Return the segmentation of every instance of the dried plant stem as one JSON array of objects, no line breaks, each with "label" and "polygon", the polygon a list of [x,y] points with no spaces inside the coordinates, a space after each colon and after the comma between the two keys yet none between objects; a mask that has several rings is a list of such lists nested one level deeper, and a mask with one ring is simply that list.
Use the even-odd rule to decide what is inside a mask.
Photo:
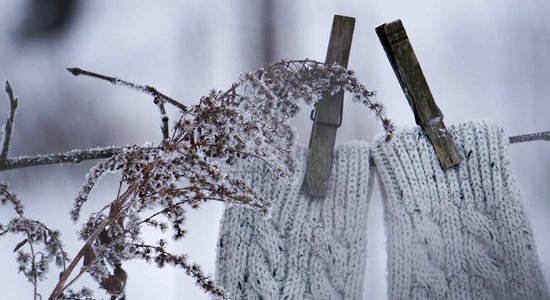
[{"label": "dried plant stem", "polygon": [[66,152],[48,154],[44,155],[28,156],[22,156],[1,160],[0,161],[0,171],[30,167],[53,164],[72,163],[79,163],[86,160],[91,160],[109,158],[121,152],[124,147],[106,147],[106,148],[82,150],[74,150]]},{"label": "dried plant stem", "polygon": [[56,286],[52,292],[48,299],[53,300],[57,299],[58,297],[69,285],[65,285],[69,277],[80,261],[84,256],[86,252],[87,247],[92,245],[93,241],[96,239],[99,234],[106,226],[113,221],[110,219],[106,219],[98,225],[98,228],[94,234],[89,238],[69,265],[66,270],[61,273],[60,278]]},{"label": "dried plant stem", "polygon": [[518,143],[534,141],[541,140],[550,141],[550,131],[543,131],[545,132],[541,132],[529,134],[514,136],[513,136],[509,138],[509,142],[510,144],[514,143]]},{"label": "dried plant stem", "polygon": [[26,230],[26,233],[31,253],[32,261],[32,269],[31,267],[32,275],[32,279],[31,283],[33,284],[33,290],[34,300],[36,300],[40,298],[38,294],[38,280],[37,276],[36,257],[36,253],[35,253],[33,245],[31,236],[28,230]]},{"label": "dried plant stem", "polygon": [[[105,219],[98,225],[94,231],[86,241],[85,243],[78,253],[68,266],[66,270],[61,273],[60,278],[57,284],[48,299],[50,300],[54,300],[67,288],[76,280],[76,278],[70,281],[69,284],[65,284],[76,267],[80,261],[85,255],[87,250],[98,237],[102,230],[114,222],[115,222],[118,217],[123,214],[122,210],[112,218],[110,217]],[[126,192],[115,201],[124,201],[134,193],[139,187],[136,183],[126,190]],[[77,276],[78,277],[84,273],[80,272]]]},{"label": "dried plant stem", "polygon": [[[83,246],[75,259],[76,263],[86,255],[87,248],[91,246],[94,241],[102,230],[113,223],[125,212],[126,208],[125,210],[121,210],[115,215],[105,220],[99,225],[97,230],[94,233],[87,241]],[[67,283],[65,285],[66,279],[60,287],[59,291],[55,297],[56,297],[69,287],[74,283],[94,265],[100,257],[96,256],[89,263],[81,268],[78,274]],[[115,201],[119,201],[128,197],[128,189],[122,196],[118,195]],[[107,248],[114,243],[124,235],[119,235],[111,241],[110,245],[106,245]],[[157,213],[146,219],[150,220],[159,214],[165,212],[165,210]],[[129,231],[140,225],[144,223],[143,221],[133,227],[126,230]],[[68,273],[66,278],[68,281],[68,276],[71,273]],[[179,202],[182,204],[185,202]]]},{"label": "dried plant stem", "polygon": [[10,112],[9,116],[5,125],[5,137],[3,143],[2,150],[0,154],[0,160],[5,160],[8,156],[11,137],[12,132],[14,124],[15,115],[18,104],[18,98],[13,95],[13,91],[11,86],[7,80],[5,86],[5,90],[8,95],[10,102]]},{"label": "dried plant stem", "polygon": [[67,68],[68,71],[75,76],[83,75],[107,81],[115,85],[124,86],[146,93],[153,96],[153,97],[162,99],[171,104],[179,108],[186,113],[188,107],[176,100],[172,98],[161,93],[152,86],[145,85],[140,85],[127,81],[114,77],[107,76],[100,74],[88,71],[76,67],[74,68]]},{"label": "dried plant stem", "polygon": [[224,296],[223,291],[217,288],[211,286],[210,281],[209,283],[210,275],[204,277],[199,269],[197,269],[182,259],[184,256],[179,255],[175,255],[164,250],[162,247],[149,245],[144,245],[134,244],[133,246],[137,248],[142,248],[151,250],[151,252],[155,252],[165,257],[169,257],[171,261],[177,261],[179,266],[181,266],[187,273],[192,275],[197,281],[201,287],[217,296]]},{"label": "dried plant stem", "polygon": [[169,139],[169,118],[166,111],[164,104],[164,100],[158,97],[155,97],[154,102],[157,106],[158,106],[161,117],[161,129],[164,141]]},{"label": "dried plant stem", "polygon": [[[85,256],[87,250],[98,237],[102,230],[111,224],[117,221],[118,218],[126,212],[126,209],[120,209],[129,197],[142,187],[138,183],[132,185],[121,195],[117,198],[113,204],[117,211],[111,216],[111,212],[108,218],[104,219],[95,229],[83,246],[64,272],[62,272],[59,281],[49,297],[48,300],[54,300],[77,279],[70,280],[69,284],[65,284],[81,259]],[[144,171],[144,177],[147,177],[158,164],[158,158]],[[81,272],[76,276],[78,277],[84,272]]]}]

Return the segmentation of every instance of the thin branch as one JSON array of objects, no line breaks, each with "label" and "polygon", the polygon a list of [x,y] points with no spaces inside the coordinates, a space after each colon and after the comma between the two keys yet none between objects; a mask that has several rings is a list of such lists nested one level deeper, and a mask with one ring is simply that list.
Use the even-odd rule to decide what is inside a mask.
[{"label": "thin branch", "polygon": [[169,138],[169,118],[166,111],[164,104],[164,100],[158,97],[155,97],[154,102],[158,107],[161,115],[161,121],[162,123],[161,128],[164,140],[168,140]]},{"label": "thin branch", "polygon": [[131,245],[136,248],[147,249],[143,251],[146,252],[149,250],[152,253],[156,253],[158,258],[162,258],[158,261],[156,261],[157,265],[161,266],[164,264],[171,264],[176,267],[178,266],[185,270],[189,274],[196,279],[196,282],[206,291],[211,293],[216,296],[222,296],[224,295],[223,291],[213,286],[213,281],[209,275],[204,275],[202,271],[198,265],[188,264],[186,255],[175,255],[166,251],[163,246],[155,246],[143,244],[135,244]]},{"label": "thin branch", "polygon": [[55,242],[59,248],[62,258],[62,265],[64,271],[66,268],[66,264],[67,258],[66,253],[61,242],[56,236],[55,232],[44,224],[39,221],[30,219],[30,222],[42,228],[49,233],[50,239],[54,239]]},{"label": "thin branch", "polygon": [[[73,283],[74,283],[75,279],[71,280],[66,286],[65,284],[76,267],[85,254],[87,246],[91,246],[93,242],[97,239],[102,230],[117,220],[119,216],[126,212],[122,210],[117,213],[118,214],[111,218],[112,217],[105,218],[101,223],[97,225],[94,231],[88,238],[73,260],[71,262],[65,271],[60,274],[60,278],[51,294],[48,299],[53,300],[57,299],[60,294]],[[128,188],[119,200],[124,201],[134,193],[139,186],[135,184]],[[82,269],[81,272],[76,276],[78,277],[84,273]]]},{"label": "thin branch", "polygon": [[66,152],[48,154],[44,155],[28,156],[21,156],[0,161],[0,171],[30,167],[53,164],[70,163],[79,163],[86,160],[91,160],[109,158],[122,152],[123,147],[108,147],[104,148],[83,150],[74,150]]},{"label": "thin branch", "polygon": [[39,296],[37,291],[38,285],[37,271],[36,260],[36,254],[34,250],[33,243],[31,236],[28,229],[25,230],[27,236],[28,242],[30,248],[32,259],[32,267],[31,272],[32,278],[31,283],[33,284],[34,300],[36,300]]},{"label": "thin branch", "polygon": [[126,232],[130,232],[131,231],[137,227],[145,223],[150,221],[157,216],[164,213],[173,208],[177,206],[182,205],[188,202],[188,200],[181,200],[155,213],[144,219],[132,227],[128,228],[126,231]]},{"label": "thin branch", "polygon": [[[97,239],[102,230],[113,223],[117,221],[119,217],[126,213],[130,206],[128,204],[124,209],[120,209],[115,215],[105,218],[101,223],[97,225],[92,234],[88,237],[83,246],[64,272],[61,273],[59,280],[49,297],[48,300],[53,300],[57,299],[59,295],[73,283],[75,282],[77,278],[83,274],[88,269],[85,265],[77,276],[67,284],[65,284],[81,259],[84,257],[86,251],[86,247],[91,246],[93,242]],[[120,203],[121,207],[128,198],[133,195],[142,188],[143,185],[133,184],[119,197],[115,201]],[[144,178],[148,177],[151,172],[158,165],[159,159],[157,158],[148,168],[144,170]],[[88,265],[91,266],[93,262]]]},{"label": "thin branch", "polygon": [[[97,237],[99,235],[99,231],[106,227],[113,220],[107,218],[101,222],[98,226],[100,230],[96,230],[90,238],[86,241],[84,245],[77,254],[73,260],[72,260],[67,269],[60,274],[60,278],[56,286],[52,292],[48,299],[53,300],[58,299],[56,298],[70,285],[64,286],[65,283],[69,278],[72,272],[83,257],[85,256],[86,246],[90,246]],[[81,275],[82,273],[78,274]],[[70,282],[73,283],[73,281]]]},{"label": "thin branch", "polygon": [[6,160],[8,156],[9,149],[12,131],[13,130],[15,115],[18,104],[18,98],[13,95],[13,91],[11,86],[7,80],[5,86],[5,90],[8,95],[10,102],[10,113],[5,125],[5,137],[3,142],[2,151],[0,154],[0,160]]},{"label": "thin branch", "polygon": [[518,143],[525,142],[541,140],[550,141],[550,131],[544,131],[546,132],[541,132],[529,134],[514,136],[513,136],[509,138],[509,142],[510,144],[514,143]]},{"label": "thin branch", "polygon": [[124,80],[114,77],[107,76],[77,68],[67,68],[68,71],[75,76],[83,75],[107,81],[115,85],[124,86],[146,93],[151,95],[156,98],[160,98],[173,105],[181,109],[182,111],[186,112],[188,111],[187,106],[176,100],[170,97],[163,94],[153,87],[146,85],[140,85]]}]

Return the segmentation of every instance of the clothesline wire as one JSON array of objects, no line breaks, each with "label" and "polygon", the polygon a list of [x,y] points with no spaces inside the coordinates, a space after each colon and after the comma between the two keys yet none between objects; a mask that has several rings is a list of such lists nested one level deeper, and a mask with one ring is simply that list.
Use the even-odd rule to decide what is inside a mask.
[{"label": "clothesline wire", "polygon": [[515,143],[527,142],[531,141],[542,140],[550,141],[550,131],[545,131],[543,132],[533,133],[529,134],[514,136],[509,137],[509,142],[510,144]]}]

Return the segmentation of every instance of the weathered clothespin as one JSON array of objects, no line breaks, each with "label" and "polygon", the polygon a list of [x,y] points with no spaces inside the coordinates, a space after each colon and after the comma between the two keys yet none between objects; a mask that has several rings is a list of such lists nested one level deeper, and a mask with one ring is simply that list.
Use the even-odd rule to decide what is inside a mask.
[{"label": "weathered clothespin", "polygon": [[[303,186],[303,190],[310,195],[317,197],[324,197],[326,194],[326,186],[331,172],[337,129],[341,125],[344,95],[344,91],[340,91],[333,95],[328,94],[318,102],[312,114],[313,124],[309,144],[309,152],[306,171]],[[333,21],[329,43],[325,63],[330,64],[335,63],[346,68],[348,63],[353,35],[355,19],[350,17],[335,15]]]},{"label": "weathered clothespin", "polygon": [[380,40],[407,99],[414,113],[416,124],[420,126],[425,131],[437,154],[443,169],[447,169],[457,165],[461,162],[458,152],[448,131],[443,121],[443,115],[436,104],[410,42],[400,19],[393,22],[384,24],[376,28],[376,32]]}]

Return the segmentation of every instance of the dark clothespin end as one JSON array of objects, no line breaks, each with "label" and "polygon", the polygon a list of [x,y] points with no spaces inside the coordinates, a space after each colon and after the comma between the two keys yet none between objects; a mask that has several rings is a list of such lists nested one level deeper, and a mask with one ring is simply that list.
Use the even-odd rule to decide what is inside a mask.
[{"label": "dark clothespin end", "polygon": [[[308,161],[303,184],[303,188],[306,193],[312,196],[322,198],[326,195],[326,186],[330,176],[334,154],[334,149],[337,130],[342,121],[342,116],[344,92],[340,91],[333,95],[328,94],[318,102],[312,114],[313,124],[309,144],[309,150]],[[335,15],[333,21],[327,54],[325,63],[330,64],[335,63],[346,68],[348,63],[353,35],[355,20],[354,18]]]},{"label": "dark clothespin end", "polygon": [[416,123],[425,131],[437,154],[443,170],[457,165],[461,162],[458,152],[448,131],[443,121],[443,115],[436,104],[420,66],[401,20],[398,20],[393,22],[382,25],[376,28],[376,32],[385,51],[392,67],[414,114]]}]

